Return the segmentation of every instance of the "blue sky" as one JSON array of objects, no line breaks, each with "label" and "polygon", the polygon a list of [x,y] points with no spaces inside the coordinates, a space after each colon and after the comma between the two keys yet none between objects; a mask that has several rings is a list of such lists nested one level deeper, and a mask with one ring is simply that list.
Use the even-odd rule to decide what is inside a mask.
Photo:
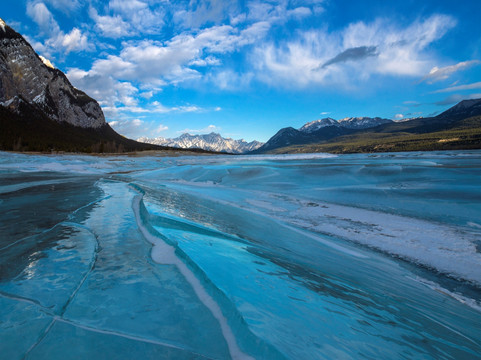
[{"label": "blue sky", "polygon": [[441,112],[462,99],[481,98],[481,33],[479,0],[367,1],[330,0],[248,1],[193,0],[188,1],[146,0],[17,0],[5,2],[0,15],[9,25],[25,36],[37,52],[65,72],[72,83],[99,101],[111,126],[126,137],[175,137],[184,132],[195,134],[215,131],[226,137],[266,141],[282,127],[291,126],[298,128],[307,122],[324,117],[377,116],[395,119],[432,115]]}]

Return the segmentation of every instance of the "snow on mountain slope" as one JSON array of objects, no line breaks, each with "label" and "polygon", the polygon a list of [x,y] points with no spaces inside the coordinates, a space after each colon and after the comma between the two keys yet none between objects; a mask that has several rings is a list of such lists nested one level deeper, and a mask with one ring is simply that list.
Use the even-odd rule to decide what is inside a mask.
[{"label": "snow on mountain slope", "polygon": [[321,129],[325,127],[331,126],[342,127],[350,129],[363,129],[373,127],[387,123],[393,122],[390,120],[377,117],[373,118],[367,117],[348,117],[342,119],[338,121],[332,118],[325,118],[318,120],[312,121],[305,124],[298,130],[305,133],[312,133]]},{"label": "snow on mountain slope", "polygon": [[335,119],[329,118],[323,118],[323,119],[312,121],[307,123],[300,128],[299,131],[307,133],[311,133],[320,129],[327,126],[339,126],[339,124]]},{"label": "snow on mountain slope", "polygon": [[224,138],[219,134],[213,132],[209,134],[199,135],[193,135],[185,133],[178,137],[172,139],[160,137],[153,139],[145,137],[141,137],[137,141],[151,144],[174,147],[181,148],[198,148],[211,151],[239,154],[252,151],[263,145],[263,143],[257,141],[247,142],[243,139],[239,140],[234,140],[230,138]]},{"label": "snow on mountain slope", "polygon": [[346,128],[355,129],[360,129],[369,128],[381,125],[387,123],[394,122],[391,120],[377,117],[373,118],[367,117],[350,117],[339,120],[339,125]]}]

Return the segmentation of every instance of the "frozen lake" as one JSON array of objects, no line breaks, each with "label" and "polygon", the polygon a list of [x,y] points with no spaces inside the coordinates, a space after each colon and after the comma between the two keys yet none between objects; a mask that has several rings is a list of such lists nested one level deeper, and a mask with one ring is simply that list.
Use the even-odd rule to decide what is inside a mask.
[{"label": "frozen lake", "polygon": [[125,359],[140,358],[206,359],[481,359],[481,151],[456,151],[451,152],[341,155],[316,154],[275,156],[113,157],[28,155],[0,153],[0,357],[7,359]]}]

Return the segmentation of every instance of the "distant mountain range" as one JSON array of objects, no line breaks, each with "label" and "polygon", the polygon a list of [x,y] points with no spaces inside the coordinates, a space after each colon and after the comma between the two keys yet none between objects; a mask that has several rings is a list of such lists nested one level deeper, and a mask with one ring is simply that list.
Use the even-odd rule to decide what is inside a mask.
[{"label": "distant mountain range", "polygon": [[476,149],[481,148],[481,99],[462,101],[438,116],[425,118],[419,118],[397,121],[380,118],[359,117],[347,118],[337,121],[331,118],[327,118],[310,122],[297,129],[290,127],[281,129],[262,146],[251,153],[282,153],[319,152],[323,151],[340,153],[351,152],[381,152],[398,151],[460,149]]},{"label": "distant mountain range", "polygon": [[201,149],[218,152],[223,152],[237,154],[247,153],[257,149],[263,145],[263,143],[257,141],[247,142],[243,139],[239,140],[234,140],[230,138],[224,138],[219,134],[213,132],[209,134],[199,135],[193,135],[185,133],[176,138],[166,138],[160,137],[152,139],[144,137],[142,137],[136,140],[143,143],[188,149]]},{"label": "distant mountain range", "polygon": [[332,118],[326,118],[309,122],[302,126],[299,131],[306,133],[312,133],[326,127],[332,126],[345,128],[350,129],[363,129],[373,127],[387,123],[392,123],[394,120],[380,118],[378,117],[374,118],[366,117],[348,117],[338,121]]},{"label": "distant mountain range", "polygon": [[305,123],[301,128],[297,129],[290,127],[282,129],[256,151],[263,152],[292,145],[312,143],[318,141],[324,141],[344,135],[353,133],[357,130],[372,128],[384,124],[394,123],[393,120],[376,117],[377,118],[363,117],[351,117],[342,119],[338,121],[330,117]]}]

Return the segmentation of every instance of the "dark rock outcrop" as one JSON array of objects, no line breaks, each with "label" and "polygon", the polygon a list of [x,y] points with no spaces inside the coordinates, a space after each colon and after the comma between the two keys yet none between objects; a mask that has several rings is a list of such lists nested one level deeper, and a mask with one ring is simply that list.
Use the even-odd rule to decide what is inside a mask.
[{"label": "dark rock outcrop", "polygon": [[67,78],[60,70],[53,68],[47,60],[39,57],[27,41],[0,19],[0,104],[14,111],[19,112],[19,103],[23,101],[37,107],[51,119],[60,123],[65,123],[84,128],[100,128],[106,124],[103,113],[98,103],[83,92],[72,86]]}]

